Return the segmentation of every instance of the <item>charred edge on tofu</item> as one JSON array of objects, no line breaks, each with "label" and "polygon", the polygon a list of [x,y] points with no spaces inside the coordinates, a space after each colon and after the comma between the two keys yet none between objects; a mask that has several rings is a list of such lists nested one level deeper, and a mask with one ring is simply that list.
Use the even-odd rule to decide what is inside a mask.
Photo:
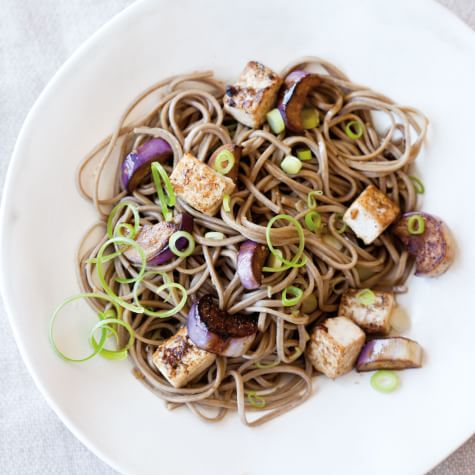
[{"label": "charred edge on tofu", "polygon": [[175,343],[172,347],[167,347],[163,350],[162,359],[165,364],[169,365],[172,369],[176,370],[180,365],[183,358],[189,350],[191,346],[187,336],[185,337],[180,335],[176,338]]}]

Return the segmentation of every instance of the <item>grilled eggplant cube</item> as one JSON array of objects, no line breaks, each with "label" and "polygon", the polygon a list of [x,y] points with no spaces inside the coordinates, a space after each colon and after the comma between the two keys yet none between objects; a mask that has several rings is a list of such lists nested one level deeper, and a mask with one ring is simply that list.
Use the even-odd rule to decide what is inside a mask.
[{"label": "grilled eggplant cube", "polygon": [[391,315],[395,305],[394,293],[383,291],[372,291],[375,298],[374,303],[368,304],[362,303],[357,296],[362,291],[357,289],[349,289],[343,295],[340,304],[338,314],[351,319],[367,333],[373,333],[388,334],[391,328]]},{"label": "grilled eggplant cube", "polygon": [[214,354],[198,348],[191,340],[188,336],[186,327],[183,327],[173,336],[160,345],[154,353],[152,358],[155,365],[163,375],[174,387],[179,388],[184,386],[213,364],[216,358]]},{"label": "grilled eggplant cube", "polygon": [[232,193],[236,186],[232,180],[222,175],[206,164],[201,162],[190,153],[186,153],[176,165],[170,177],[175,194],[194,208],[203,213],[213,217],[221,206],[224,195]]},{"label": "grilled eggplant cube", "polygon": [[307,351],[307,355],[315,368],[330,378],[334,379],[348,372],[353,368],[357,358],[365,342],[365,334],[353,321],[345,317],[334,317],[326,320],[315,328],[312,332]]},{"label": "grilled eggplant cube", "polygon": [[266,114],[274,107],[281,84],[282,80],[274,71],[260,63],[255,61],[250,61],[245,67],[236,83],[227,87],[224,99],[224,110],[234,117],[237,121],[249,127],[254,128],[260,127],[266,118]]},{"label": "grilled eggplant cube", "polygon": [[398,206],[394,203],[383,193],[373,185],[369,185],[349,207],[343,216],[343,220],[366,245],[370,244],[381,235],[384,231],[396,218],[400,211]]}]

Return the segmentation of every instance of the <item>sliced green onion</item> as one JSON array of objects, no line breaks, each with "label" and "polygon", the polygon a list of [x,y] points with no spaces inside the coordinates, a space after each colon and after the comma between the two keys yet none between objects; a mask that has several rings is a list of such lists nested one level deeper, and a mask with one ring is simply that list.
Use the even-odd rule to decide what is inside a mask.
[{"label": "sliced green onion", "polygon": [[123,348],[116,350],[112,350],[101,347],[100,355],[107,359],[114,360],[122,360],[126,358],[129,350],[132,346],[135,340],[135,335],[134,331],[130,325],[126,322],[122,320],[115,318],[106,318],[99,321],[92,329],[90,335],[90,340],[91,346],[95,349],[99,347],[101,343],[98,343],[94,337],[94,333],[98,330],[109,329],[113,329],[109,325],[113,324],[121,326],[125,328],[129,335],[129,339],[127,345]]},{"label": "sliced green onion", "polygon": [[[160,202],[162,213],[166,221],[172,221],[173,216],[168,207],[169,205],[171,207],[175,205],[176,199],[173,187],[167,174],[165,169],[161,164],[157,162],[153,162],[151,166],[152,176],[157,192],[158,197]],[[167,198],[165,195],[162,185],[162,179],[164,183],[167,193]]]},{"label": "sliced green onion", "polygon": [[302,149],[297,149],[296,153],[298,158],[302,161],[308,161],[312,159],[313,158],[312,155],[311,150],[307,148],[300,148]]},{"label": "sliced green onion", "polygon": [[302,162],[298,158],[291,155],[287,155],[282,161],[280,165],[283,171],[290,175],[295,175],[299,173],[302,167]]},{"label": "sliced green onion", "polygon": [[[160,318],[165,318],[173,316],[181,311],[185,305],[187,300],[187,292],[185,288],[180,284],[173,282],[167,282],[161,285],[157,288],[155,292],[157,295],[162,291],[170,289],[175,288],[181,292],[182,297],[178,304],[171,309],[167,310],[153,311],[143,307],[139,302],[138,293],[139,287],[142,281],[137,281],[134,286],[133,290],[133,294],[134,302],[143,309],[143,313],[149,316]],[[150,272],[145,276],[152,276],[160,273],[154,272]]]},{"label": "sliced green onion", "polygon": [[285,123],[282,117],[282,115],[279,109],[277,108],[276,108],[272,110],[266,115],[267,121],[271,129],[275,134],[279,134],[285,130]]},{"label": "sliced green onion", "polygon": [[309,211],[305,216],[304,220],[307,227],[310,231],[314,232],[319,230],[321,226],[322,221],[320,213],[316,211]]},{"label": "sliced green onion", "polygon": [[[127,225],[129,232],[128,238],[134,239],[138,232],[140,227],[140,218],[138,210],[134,203],[124,201],[116,205],[111,211],[108,217],[107,224],[107,234],[110,239],[118,235],[115,233],[118,232],[120,227],[124,227]],[[133,228],[129,228],[130,224],[126,223],[117,223],[114,229],[113,224],[114,219],[118,212],[125,207],[131,210],[133,214],[134,220]]]},{"label": "sliced green onion", "polygon": [[283,265],[282,259],[283,255],[282,251],[279,249],[275,249],[275,252],[270,254],[270,255],[267,261],[268,267],[280,269]]},{"label": "sliced green onion", "polygon": [[322,190],[314,190],[309,193],[307,197],[307,203],[309,208],[313,208],[317,206],[317,202],[315,197],[324,195]]},{"label": "sliced green onion", "polygon": [[[303,290],[297,287],[293,286],[288,286],[282,291],[282,295],[281,299],[283,306],[288,307],[297,305],[301,301],[303,294]],[[292,294],[293,296],[291,299],[288,295],[288,294]]]},{"label": "sliced green onion", "polygon": [[279,365],[280,364],[280,360],[278,359],[274,361],[269,363],[263,363],[259,362],[255,363],[255,367],[259,369],[267,369],[275,367]]},{"label": "sliced green onion", "polygon": [[318,112],[315,108],[303,108],[301,112],[301,120],[303,128],[307,130],[307,129],[311,129],[319,126],[320,120]]},{"label": "sliced green onion", "polygon": [[[266,229],[266,240],[271,254],[275,255],[275,258],[281,261],[283,265],[280,267],[264,267],[262,271],[269,272],[279,272],[290,268],[303,267],[306,263],[306,257],[305,255],[299,263],[299,260],[303,255],[305,244],[305,239],[303,230],[301,224],[292,216],[285,214],[279,214],[270,219]],[[270,233],[271,235],[271,228],[275,221],[280,219],[285,220],[294,225],[299,238],[299,243],[297,251],[295,255],[290,261],[284,258],[282,252],[277,252],[272,243]]]},{"label": "sliced green onion", "polygon": [[323,241],[328,245],[338,250],[342,250],[344,246],[341,242],[336,239],[333,235],[329,234],[325,234],[322,238]]},{"label": "sliced green onion", "polygon": [[223,198],[223,207],[224,211],[228,213],[231,211],[230,200],[230,195],[225,194]]},{"label": "sliced green onion", "polygon": [[416,194],[424,194],[425,190],[425,187],[423,183],[418,177],[414,176],[409,176],[409,178],[412,182],[413,183]]},{"label": "sliced green onion", "polygon": [[299,358],[302,354],[303,353],[301,348],[298,345],[296,348],[295,346],[294,352],[289,358],[292,362]]},{"label": "sliced green onion", "polygon": [[348,122],[345,127],[344,129],[347,136],[351,139],[355,140],[361,138],[363,135],[364,130],[364,126],[360,121],[356,120],[351,120],[353,121]]},{"label": "sliced green onion", "polygon": [[367,306],[372,305],[376,302],[376,297],[374,293],[371,289],[367,288],[360,290],[356,295],[356,298],[359,304]]},{"label": "sliced green onion", "polygon": [[407,225],[407,229],[410,235],[421,235],[424,233],[425,229],[425,220],[423,216],[419,215],[413,215],[408,218]]},{"label": "sliced green onion", "polygon": [[118,305],[135,313],[143,313],[145,309],[141,306],[137,306],[125,301],[125,300],[115,294],[115,293],[105,280],[103,265],[105,261],[103,258],[103,253],[108,246],[112,244],[131,246],[138,252],[141,260],[141,264],[139,272],[135,278],[127,279],[122,279],[116,278],[115,281],[122,283],[128,283],[139,282],[143,277],[145,273],[146,263],[146,257],[143,249],[137,242],[127,238],[119,237],[110,239],[103,243],[98,252],[96,258],[96,266],[98,278],[105,293],[111,297],[111,301]]},{"label": "sliced green onion", "polygon": [[256,408],[262,409],[266,406],[266,402],[264,398],[260,396],[257,395],[256,391],[248,391],[247,394],[247,398],[250,405]]},{"label": "sliced green onion", "polygon": [[205,233],[204,237],[205,239],[218,240],[223,240],[225,239],[225,235],[221,232],[217,232],[212,231]]},{"label": "sliced green onion", "polygon": [[305,300],[303,300],[301,307],[301,311],[306,314],[309,314],[313,312],[317,309],[318,305],[317,299],[315,295],[314,294],[310,294]]},{"label": "sliced green onion", "polygon": [[335,227],[336,232],[339,234],[343,234],[347,229],[347,225],[346,223],[342,221],[343,217],[344,216],[340,213],[336,213],[335,215],[336,219],[340,220],[341,221],[341,225],[337,227]]},{"label": "sliced green onion", "polygon": [[[193,237],[189,232],[183,231],[175,231],[169,239],[168,245],[170,250],[178,257],[187,257],[192,254],[195,248],[195,241]],[[186,249],[182,251],[178,250],[176,246],[176,241],[181,238],[185,238],[188,242],[188,245]]]},{"label": "sliced green onion", "polygon": [[370,383],[372,387],[376,390],[380,392],[386,393],[390,393],[394,391],[399,387],[400,383],[399,376],[393,371],[385,370],[381,370],[376,372],[371,376]]},{"label": "sliced green onion", "polygon": [[112,304],[115,308],[115,315],[121,316],[122,312],[120,308],[113,298],[107,295],[98,293],[82,293],[69,298],[56,308],[51,318],[49,325],[49,337],[50,343],[55,353],[64,360],[71,362],[84,362],[89,360],[98,354],[103,350],[107,337],[107,332],[105,328],[103,328],[100,341],[90,354],[83,358],[72,358],[68,356],[59,349],[55,341],[54,334],[54,329],[56,321],[60,313],[65,307],[71,303],[81,299],[97,299],[106,301]]},{"label": "sliced green onion", "polygon": [[235,159],[234,154],[229,150],[225,149],[220,152],[216,158],[214,165],[214,169],[219,173],[225,175],[231,171],[235,163]]}]

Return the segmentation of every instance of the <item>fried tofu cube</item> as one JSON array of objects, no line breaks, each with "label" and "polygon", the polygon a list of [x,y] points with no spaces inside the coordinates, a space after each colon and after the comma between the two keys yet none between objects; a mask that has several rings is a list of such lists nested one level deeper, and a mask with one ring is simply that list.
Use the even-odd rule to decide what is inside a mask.
[{"label": "fried tofu cube", "polygon": [[357,358],[365,342],[365,333],[349,318],[337,316],[339,317],[329,318],[313,329],[307,349],[307,354],[315,369],[323,373],[330,378],[334,379],[350,371],[354,366]]},{"label": "fried tofu cube", "polygon": [[339,308],[338,315],[346,317],[351,319],[367,333],[375,333],[388,334],[391,328],[391,315],[395,306],[395,299],[393,293],[384,291],[373,291],[375,298],[374,303],[368,305],[361,302],[357,295],[362,291],[358,289],[348,289],[343,295],[341,299]]},{"label": "fried tofu cube", "polygon": [[266,118],[266,114],[274,107],[280,87],[282,83],[282,79],[272,70],[259,62],[251,61],[247,64],[236,83],[227,87],[224,99],[224,110],[234,117],[237,121],[249,127],[254,128],[260,127]]},{"label": "fried tofu cube", "polygon": [[393,202],[383,193],[373,185],[369,185],[350,206],[346,211],[342,219],[365,244],[371,244],[396,218],[400,211],[399,207]]},{"label": "fried tofu cube", "polygon": [[176,165],[170,177],[175,194],[194,208],[203,213],[212,216],[217,212],[221,205],[224,195],[232,193],[236,186],[232,180],[222,175],[187,152]]},{"label": "fried tofu cube", "polygon": [[183,327],[173,336],[168,339],[161,345],[157,349],[154,353],[152,359],[155,365],[163,375],[176,389],[184,386],[213,364],[216,358],[215,354],[208,352],[197,347],[188,336],[186,327]]}]

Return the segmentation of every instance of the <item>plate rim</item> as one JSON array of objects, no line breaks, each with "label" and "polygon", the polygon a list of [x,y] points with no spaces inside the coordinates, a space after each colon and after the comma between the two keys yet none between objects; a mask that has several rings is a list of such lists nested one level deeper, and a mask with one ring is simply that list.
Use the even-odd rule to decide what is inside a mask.
[{"label": "plate rim", "polygon": [[[4,270],[6,248],[5,231],[11,190],[14,185],[13,178],[14,172],[19,165],[21,155],[19,151],[27,140],[30,123],[33,122],[43,102],[47,100],[51,90],[56,86],[88,49],[117,24],[130,15],[145,9],[148,4],[158,4],[151,0],[137,0],[114,15],[74,50],[48,81],[31,107],[22,124],[13,148],[6,172],[0,206],[0,293],[11,329],[22,359],[37,388],[49,406],[72,434],[86,447],[103,462],[119,473],[124,473],[124,469],[91,441],[83,430],[79,429],[64,410],[55,402],[46,385],[41,381],[33,367],[31,360],[24,346],[16,320],[8,292],[6,290]],[[430,9],[446,16],[446,21],[450,21],[460,29],[458,33],[475,40],[475,31],[449,8],[435,0],[423,0],[425,9]],[[450,456],[473,436],[474,432],[467,434],[461,441],[451,444],[450,452],[438,457],[431,466],[427,467],[428,471],[436,467]],[[162,6],[170,0],[159,0]],[[408,4],[410,0],[403,0]]]}]

